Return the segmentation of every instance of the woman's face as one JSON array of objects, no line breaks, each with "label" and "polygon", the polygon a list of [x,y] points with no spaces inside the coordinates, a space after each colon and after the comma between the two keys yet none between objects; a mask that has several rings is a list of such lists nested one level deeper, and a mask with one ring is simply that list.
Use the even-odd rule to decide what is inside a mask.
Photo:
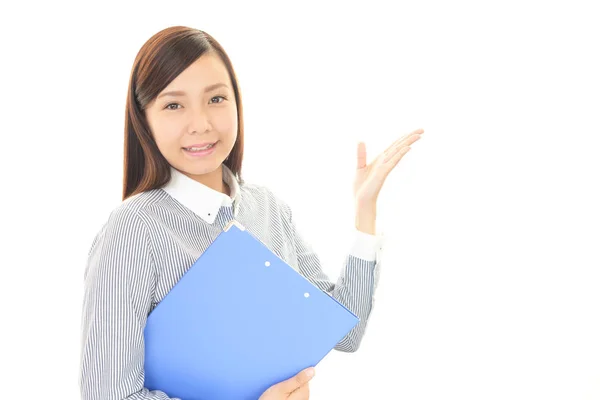
[{"label": "woman's face", "polygon": [[226,67],[217,55],[207,53],[202,56],[179,75],[149,104],[145,111],[148,123],[160,152],[173,167],[189,176],[196,176],[211,173],[219,168],[232,149],[236,141],[238,128],[237,109],[233,88]]}]

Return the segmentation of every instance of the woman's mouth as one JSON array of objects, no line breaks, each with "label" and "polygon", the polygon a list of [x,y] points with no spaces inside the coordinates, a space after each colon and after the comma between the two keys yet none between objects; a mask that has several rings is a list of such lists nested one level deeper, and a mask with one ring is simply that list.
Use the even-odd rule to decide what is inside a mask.
[{"label": "woman's mouth", "polygon": [[218,142],[211,143],[207,143],[195,144],[191,146],[187,147],[183,147],[184,152],[192,156],[204,156],[209,155],[213,153]]}]

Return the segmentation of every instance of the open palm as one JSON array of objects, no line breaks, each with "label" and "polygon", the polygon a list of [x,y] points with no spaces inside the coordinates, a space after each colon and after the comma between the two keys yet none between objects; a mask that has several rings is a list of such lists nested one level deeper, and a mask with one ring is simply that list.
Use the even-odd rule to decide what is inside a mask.
[{"label": "open palm", "polygon": [[354,183],[354,195],[357,202],[361,203],[370,202],[375,203],[382,187],[388,175],[410,149],[410,145],[419,140],[424,131],[423,129],[418,129],[406,135],[392,143],[387,149],[378,156],[368,165],[367,160],[366,145],[362,142],[358,144],[357,157],[357,166],[356,175]]}]

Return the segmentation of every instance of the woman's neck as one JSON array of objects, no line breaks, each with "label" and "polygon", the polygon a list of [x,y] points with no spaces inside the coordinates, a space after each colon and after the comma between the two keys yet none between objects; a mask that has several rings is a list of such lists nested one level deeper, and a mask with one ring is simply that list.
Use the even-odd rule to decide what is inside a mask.
[{"label": "woman's neck", "polygon": [[230,196],[230,189],[223,180],[223,174],[222,165],[216,169],[216,170],[206,174],[198,175],[193,175],[185,174],[189,177],[194,180],[214,190],[225,194]]}]

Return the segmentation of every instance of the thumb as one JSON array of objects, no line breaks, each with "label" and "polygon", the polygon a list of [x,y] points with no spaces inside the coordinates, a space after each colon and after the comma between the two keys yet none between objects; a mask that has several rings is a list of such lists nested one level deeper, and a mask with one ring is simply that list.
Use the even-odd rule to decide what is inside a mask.
[{"label": "thumb", "polygon": [[357,152],[357,169],[361,169],[365,167],[367,163],[366,146],[364,142],[360,142],[358,143]]},{"label": "thumb", "polygon": [[280,389],[286,394],[292,393],[294,391],[309,382],[315,375],[315,371],[314,367],[310,367],[298,373],[298,374],[291,378],[278,384],[278,387],[280,384]]}]

